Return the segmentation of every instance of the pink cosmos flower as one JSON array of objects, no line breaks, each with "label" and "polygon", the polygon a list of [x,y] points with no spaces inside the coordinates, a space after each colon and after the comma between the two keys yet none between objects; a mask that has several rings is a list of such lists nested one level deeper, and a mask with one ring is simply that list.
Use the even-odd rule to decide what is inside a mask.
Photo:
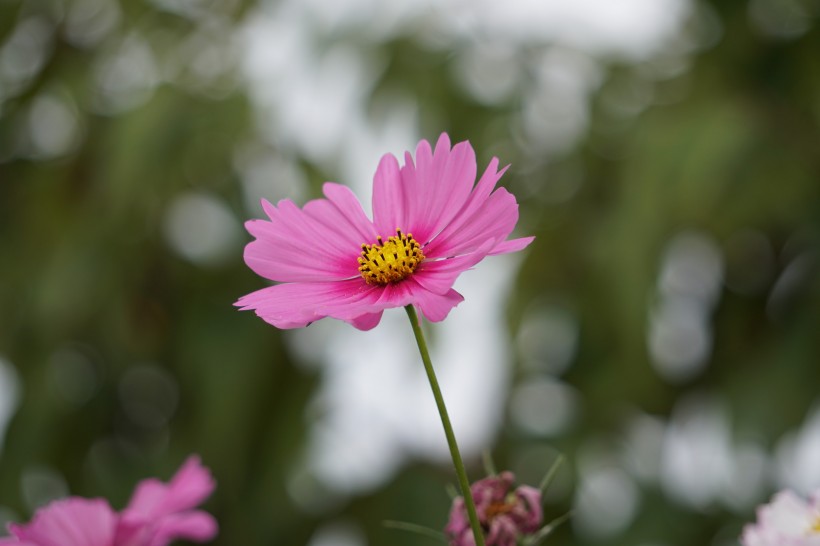
[{"label": "pink cosmos flower", "polygon": [[53,502],[38,510],[29,524],[9,524],[9,530],[14,537],[0,539],[0,546],[165,546],[176,539],[203,542],[211,539],[217,534],[217,524],[213,517],[205,512],[193,509],[211,494],[215,485],[209,471],[201,465],[198,457],[190,456],[168,484],[152,479],[143,480],[137,487],[127,507],[120,513],[115,512],[106,500],[71,497]]},{"label": "pink cosmos flower", "polygon": [[[473,496],[479,521],[486,535],[485,540],[486,546],[516,546],[518,538],[536,532],[542,524],[543,516],[541,504],[541,493],[538,489],[522,485],[511,491],[515,476],[510,472],[503,472],[499,475],[487,477],[473,484],[470,489]],[[459,497],[454,500],[445,533],[451,546],[475,546],[475,541],[473,536],[463,499]]]},{"label": "pink cosmos flower", "polygon": [[451,147],[448,134],[441,134],[434,151],[425,139],[418,144],[414,158],[407,152],[403,168],[392,154],[384,155],[376,169],[372,196],[373,220],[369,219],[349,188],[330,182],[323,184],[324,199],[311,200],[301,209],[285,198],[275,206],[264,200],[262,205],[270,220],[250,220],[245,226],[256,239],[247,245],[244,256],[248,266],[261,276],[280,283],[246,295],[235,304],[243,310],[253,309],[261,318],[279,328],[299,328],[325,317],[341,319],[365,331],[378,325],[384,309],[414,304],[429,321],[440,321],[464,298],[452,288],[457,276],[487,256],[522,250],[534,237],[507,240],[518,220],[518,207],[514,196],[496,185],[506,168],[498,171],[498,160],[494,157],[476,184],[476,156],[468,141]]},{"label": "pink cosmos flower", "polygon": [[808,502],[791,491],[782,491],[776,494],[770,503],[757,508],[757,523],[747,525],[744,529],[741,539],[742,546],[820,546],[820,490],[816,490],[810,497]]}]

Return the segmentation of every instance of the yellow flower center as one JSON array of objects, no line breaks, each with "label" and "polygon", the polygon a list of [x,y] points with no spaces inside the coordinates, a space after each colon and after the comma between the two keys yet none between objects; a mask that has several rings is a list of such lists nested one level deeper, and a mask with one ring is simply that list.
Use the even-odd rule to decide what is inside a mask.
[{"label": "yellow flower center", "polygon": [[358,260],[360,273],[367,283],[373,285],[385,285],[398,282],[411,275],[424,258],[419,243],[409,234],[405,235],[397,228],[395,236],[390,236],[385,243],[380,235],[376,244],[362,244],[362,251]]},{"label": "yellow flower center", "polygon": [[820,515],[818,515],[809,530],[811,535],[812,534],[820,534]]}]

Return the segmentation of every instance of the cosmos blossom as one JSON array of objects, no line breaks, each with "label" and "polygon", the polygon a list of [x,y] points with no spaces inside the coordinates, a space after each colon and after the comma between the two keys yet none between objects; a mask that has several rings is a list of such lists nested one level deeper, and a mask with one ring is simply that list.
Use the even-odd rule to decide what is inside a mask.
[{"label": "cosmos blossom", "polygon": [[756,523],[745,526],[741,539],[742,546],[820,546],[820,490],[815,491],[807,501],[791,491],[786,490],[776,494],[770,503],[758,508]]},{"label": "cosmos blossom", "polygon": [[10,538],[0,538],[0,546],[166,546],[176,539],[203,542],[211,539],[217,534],[217,523],[211,515],[194,508],[210,495],[215,485],[209,470],[201,465],[198,457],[191,456],[167,484],[155,479],[143,480],[137,487],[127,507],[122,512],[116,513],[106,500],[71,497],[55,501],[38,510],[29,524],[9,524]]},{"label": "cosmos blossom", "polygon": [[518,221],[518,205],[513,195],[496,185],[506,169],[498,170],[499,162],[494,157],[476,184],[477,163],[474,150],[467,141],[451,147],[448,134],[442,134],[433,150],[425,139],[418,144],[414,157],[406,153],[403,167],[391,153],[382,157],[375,174],[372,197],[373,217],[368,218],[350,188],[329,182],[322,187],[325,198],[311,201],[300,208],[287,198],[276,205],[261,202],[269,220],[250,220],[245,226],[256,239],[246,246],[244,259],[253,272],[278,283],[244,296],[235,304],[243,310],[255,310],[256,314],[279,329],[299,328],[326,317],[341,319],[364,331],[377,326],[385,309],[414,304],[429,321],[441,321],[464,298],[452,288],[457,277],[487,256],[517,251],[526,247],[534,237],[507,239]]},{"label": "cosmos blossom", "polygon": [[[487,477],[472,484],[471,490],[480,524],[486,535],[486,546],[516,546],[520,537],[532,534],[539,530],[543,520],[543,513],[541,505],[541,492],[535,488],[523,485],[513,489],[514,475],[510,472],[502,472],[501,474]],[[449,521],[444,530],[451,546],[476,546],[467,515],[463,498],[458,496],[453,502]]]}]

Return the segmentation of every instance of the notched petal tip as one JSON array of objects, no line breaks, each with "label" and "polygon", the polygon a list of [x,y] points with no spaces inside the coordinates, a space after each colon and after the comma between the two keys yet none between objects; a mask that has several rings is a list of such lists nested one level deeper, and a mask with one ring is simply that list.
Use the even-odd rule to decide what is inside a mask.
[{"label": "notched petal tip", "polygon": [[[447,132],[442,132],[437,140],[435,148],[435,153],[440,153],[440,150],[449,153],[451,150],[451,140]],[[470,147],[469,141],[464,141],[456,144],[458,146],[465,143]]]}]

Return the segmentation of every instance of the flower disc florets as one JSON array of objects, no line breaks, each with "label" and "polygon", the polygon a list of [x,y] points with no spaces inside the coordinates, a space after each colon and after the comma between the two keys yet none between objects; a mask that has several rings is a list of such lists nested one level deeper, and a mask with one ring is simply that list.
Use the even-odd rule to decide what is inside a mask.
[{"label": "flower disc florets", "polygon": [[362,244],[362,251],[358,260],[360,273],[368,285],[385,285],[398,282],[411,275],[425,257],[418,243],[411,234],[404,235],[398,227],[396,231],[397,235],[389,237],[384,243],[382,237],[378,235],[376,244]]}]

